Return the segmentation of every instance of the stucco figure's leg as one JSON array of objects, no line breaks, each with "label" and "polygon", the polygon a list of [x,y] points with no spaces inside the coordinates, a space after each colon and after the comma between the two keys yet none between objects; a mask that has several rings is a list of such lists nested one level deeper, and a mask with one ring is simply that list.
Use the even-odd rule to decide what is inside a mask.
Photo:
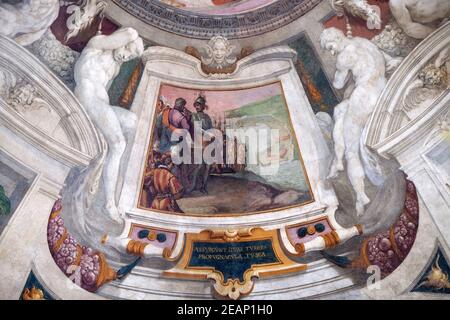
[{"label": "stucco figure's leg", "polygon": [[344,100],[339,104],[335,107],[334,114],[334,118],[335,122],[333,131],[334,151],[334,157],[328,177],[329,178],[333,178],[337,176],[340,171],[344,170],[343,161],[344,153],[345,149],[344,130],[344,121],[345,115],[348,109],[348,100]]},{"label": "stucco figure's leg", "polygon": [[100,100],[84,103],[90,116],[103,135],[108,145],[108,151],[105,160],[102,176],[105,194],[105,209],[111,218],[116,221],[121,223],[122,221],[118,208],[117,208],[115,196],[116,192],[116,188],[120,166],[121,159],[126,146],[126,141],[122,129],[120,120],[116,113],[110,105]]},{"label": "stucco figure's leg", "polygon": [[362,132],[362,128],[353,117],[347,117],[344,122],[346,129],[344,134],[345,136],[345,155],[347,163],[347,173],[352,186],[357,196],[356,207],[357,214],[360,216],[364,214],[364,208],[370,201],[365,192],[365,174],[363,165],[360,156],[360,140]]},{"label": "stucco figure's leg", "polygon": [[116,188],[120,166],[120,162],[124,151],[126,146],[125,138],[121,132],[117,131],[118,132],[109,132],[109,136],[106,134],[104,134],[108,144],[108,153],[105,160],[105,164],[103,177],[104,181],[106,196],[106,202],[105,207],[108,212],[113,219],[117,221],[121,222],[121,219],[119,211],[117,207],[115,198]]},{"label": "stucco figure's leg", "polygon": [[132,136],[135,132],[137,125],[137,118],[136,114],[124,108],[120,107],[113,106],[110,108],[112,108],[116,115],[120,123],[122,130],[122,131],[125,136],[127,140],[127,143],[129,143]]}]

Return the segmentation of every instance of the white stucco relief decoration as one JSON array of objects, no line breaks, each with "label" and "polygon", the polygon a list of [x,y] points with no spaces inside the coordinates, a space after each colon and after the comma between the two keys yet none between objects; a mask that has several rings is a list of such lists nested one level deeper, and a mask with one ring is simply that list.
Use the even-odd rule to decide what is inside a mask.
[{"label": "white stucco relief decoration", "polygon": [[[152,87],[156,90],[157,84],[155,85],[156,79],[161,79],[174,81],[178,80],[180,84],[185,83],[179,79],[186,80],[187,78],[190,82],[192,79],[192,84],[198,85],[201,84],[210,85],[215,84],[218,82],[213,83],[211,78],[208,79],[204,74],[200,74],[200,76],[191,74],[187,75],[185,79],[184,76],[179,75],[175,73],[175,75],[169,72],[163,72],[154,65],[153,65],[147,69],[145,73],[143,82],[140,82],[143,84],[141,88],[141,95],[138,94],[138,100],[133,111],[136,111],[136,107],[141,107],[141,102],[143,106],[144,105],[141,100],[142,98],[143,88],[147,90],[145,95],[146,103],[150,101],[149,105],[142,108],[147,108],[146,112],[152,108],[153,97],[154,93]],[[417,74],[417,79],[421,81],[419,88],[423,88],[429,90],[440,90],[439,92],[448,88],[448,82],[447,78],[445,78],[447,70],[445,67],[447,60],[448,60],[446,56],[448,51],[442,50],[440,54],[437,56],[436,60],[433,59],[429,65],[421,69],[422,71]],[[19,82],[22,84],[15,86],[11,86],[11,82],[4,87],[8,87],[8,91],[13,98],[8,98],[10,102],[9,105],[11,105],[15,110],[19,110],[24,113],[28,110],[31,111],[38,111],[45,108],[39,105],[40,100],[44,101],[39,93],[40,91],[38,90],[30,84],[26,84]],[[128,213],[126,218],[127,222],[139,220],[139,222],[154,224],[161,223],[161,227],[168,227],[163,224],[171,225],[169,223],[177,223],[177,225],[181,225],[185,222],[185,227],[191,226],[191,224],[195,226],[193,231],[199,231],[195,228],[202,228],[205,226],[197,226],[201,224],[197,221],[194,221],[194,219],[190,219],[189,217],[170,220],[164,221],[165,218],[161,218],[160,216],[155,217],[152,213],[148,214],[148,217],[143,215],[140,217],[142,220],[141,222],[137,217],[137,213],[132,211],[135,209],[131,208],[133,209]],[[237,78],[236,80],[232,74],[227,76],[228,78],[226,82],[225,79],[222,79],[224,85],[232,84],[235,86],[239,84],[242,84],[246,82],[254,79],[250,79],[244,78],[251,74],[251,78],[255,74],[250,72],[245,74],[245,72],[241,73],[242,70],[238,68],[236,72]],[[353,228],[348,230],[347,229],[348,233],[344,233],[345,229],[341,229],[336,232],[342,241],[353,236],[354,236],[359,232],[354,228]],[[315,241],[314,243],[310,242],[305,245],[305,251],[311,251],[321,249],[323,249],[323,243],[320,243],[320,241]],[[95,162],[91,162],[90,168],[97,166],[101,167],[104,161],[103,156],[107,156],[109,151],[106,146],[104,146],[107,152],[100,155]],[[159,53],[163,56],[169,52],[170,54],[171,48],[170,50],[166,48],[166,52],[164,48],[156,48],[155,51],[148,51],[150,52],[148,56],[152,56],[156,58],[155,61],[161,57],[159,55],[155,57],[154,53]],[[329,164],[326,164],[328,158],[326,159],[324,158],[319,161],[315,162],[313,166],[314,170],[312,170],[316,172],[316,165],[321,167],[322,169],[317,169],[321,172],[324,166],[326,166]],[[333,203],[327,203],[324,201],[322,202],[328,206],[327,211],[329,216],[332,216],[337,207],[333,207]],[[353,95],[357,89],[354,91],[349,89],[346,98],[351,100]],[[260,222],[254,222],[257,220],[251,220],[252,218],[250,216],[249,221],[242,219],[242,223],[247,223],[251,224],[258,223]],[[288,90],[293,90],[289,92],[294,95],[294,97],[298,98],[293,92],[295,88],[301,87],[301,84],[299,84],[299,87],[287,86]],[[244,66],[247,67],[252,64],[252,60],[258,60],[254,57],[243,62],[248,64]],[[114,79],[115,75],[112,74],[108,76],[105,76],[106,82],[109,82]],[[288,77],[284,77],[282,80],[289,84],[292,80],[292,82],[296,79],[295,77],[288,79]],[[175,56],[177,55],[182,56],[183,54],[179,52],[175,54],[172,52],[173,56],[172,61],[168,61],[172,64],[176,60]],[[157,250],[152,252],[152,256],[156,256],[161,257],[161,250]],[[186,61],[186,65],[191,66],[192,59],[191,61],[188,57],[182,57]],[[11,79],[11,76],[6,75],[2,75],[0,78],[5,80],[5,84],[8,80],[5,79]],[[324,179],[318,178],[317,185],[323,184],[327,181]],[[96,188],[95,183],[89,185],[91,191],[95,192]],[[283,54],[288,54],[289,49],[282,50],[278,48],[279,52]],[[192,71],[187,67],[178,73],[182,74],[184,70],[187,73]],[[121,252],[125,255],[128,246],[123,246]],[[282,67],[287,69],[291,68],[291,64],[283,64]],[[92,98],[92,95],[88,95],[84,96],[85,101]],[[93,181],[97,183],[101,182],[98,175]],[[105,230],[110,231],[109,226],[105,225],[101,225]],[[229,224],[235,221],[223,219],[224,222]],[[315,123],[313,120],[312,124],[314,128],[313,129],[317,131],[316,125],[315,127]],[[124,131],[124,137],[128,142],[128,136]],[[86,81],[86,78],[79,78],[80,82]],[[271,56],[270,50],[266,51],[267,56]],[[265,75],[261,75],[258,81],[261,81],[262,78],[265,78]],[[94,60],[89,60],[85,59],[83,63],[90,62]],[[15,104],[21,105],[19,109],[15,108]],[[329,119],[322,119],[327,125]],[[103,127],[98,125],[98,130],[102,131]],[[287,214],[283,219],[291,219]],[[64,116],[71,117],[70,112]],[[277,72],[282,69],[281,68],[273,68],[277,70]],[[107,107],[114,108],[113,106],[110,106],[109,101]],[[139,142],[135,142],[137,146],[132,146],[140,149],[137,145]],[[91,106],[86,104],[85,107],[86,109]],[[23,107],[23,105],[28,105],[28,109]],[[287,98],[291,100],[290,104],[292,104],[292,100],[296,99]],[[96,78],[98,81],[98,73],[96,73]],[[98,224],[99,218],[94,222]],[[358,39],[356,38],[349,40],[353,41]],[[107,88],[107,84],[105,84],[103,88]],[[119,129],[123,129],[122,123]],[[364,152],[360,148],[358,152]],[[127,210],[132,207],[131,206],[127,206]],[[95,237],[91,237],[91,239],[98,239]],[[331,190],[324,190],[331,193]],[[94,93],[98,94],[99,92],[98,90]],[[150,98],[148,98],[148,93],[150,93]],[[325,129],[328,128],[325,124],[324,126]],[[120,162],[124,162],[122,157]],[[318,186],[319,191],[323,191]],[[127,192],[122,192],[121,196]],[[285,222],[280,220],[280,224]],[[150,58],[149,61],[151,63],[153,62]],[[98,66],[95,62],[95,67],[99,67]],[[444,123],[440,126],[445,127]],[[364,96],[364,99],[367,99],[367,96]],[[144,120],[148,122],[149,118]],[[115,54],[113,51],[113,55],[115,58]],[[367,72],[367,68],[363,69]],[[4,88],[2,92],[6,92]],[[307,137],[309,135],[302,134]],[[127,155],[125,153],[120,156]],[[320,177],[324,177],[322,173]],[[69,209],[69,205],[65,208]],[[95,118],[95,115],[90,117]],[[137,160],[132,163],[137,163]],[[276,51],[273,49],[272,53]],[[88,52],[85,54],[89,56]],[[269,65],[268,58],[267,65]],[[127,239],[128,242],[132,240]],[[116,288],[118,293],[119,289]],[[156,63],[162,63],[160,61]],[[99,97],[93,97],[96,99]],[[98,213],[97,211],[92,213]],[[125,229],[129,227],[127,225]],[[94,48],[97,50],[99,48]],[[191,68],[197,70],[199,69]],[[269,70],[271,68],[266,68]],[[147,77],[152,77],[150,79]],[[354,87],[349,87],[352,89]],[[322,197],[320,195],[319,199]],[[85,209],[84,207],[80,209]],[[345,41],[342,42],[345,44]],[[355,77],[355,74],[352,75]],[[104,122],[101,124],[104,125]],[[358,147],[361,148],[361,145]],[[101,50],[105,50],[104,48]],[[175,66],[173,69],[175,70]],[[94,69],[92,72],[94,73]],[[380,74],[380,78],[382,77]],[[282,213],[283,215],[286,213]],[[291,247],[291,251],[293,251]],[[90,111],[88,110],[89,113],[92,109]],[[170,282],[167,283],[171,284]],[[98,100],[95,101],[98,102]],[[116,185],[117,188],[117,182]],[[333,198],[333,196],[330,197]]]},{"label": "white stucco relief decoration", "polygon": [[376,44],[383,52],[393,57],[405,57],[412,51],[419,41],[413,38],[408,36],[400,27],[396,21],[392,19],[385,27],[381,33],[372,38],[372,42]]},{"label": "white stucco relief decoration", "polygon": [[[0,36],[0,45],[2,49],[0,53],[0,102],[4,107],[0,109],[5,121],[6,126],[17,129],[24,135],[33,136],[34,141],[51,140],[55,145],[53,156],[66,156],[68,151],[61,144],[65,143],[75,149],[93,156],[99,151],[93,145],[89,145],[85,140],[86,136],[98,137],[96,133],[91,131],[86,132],[83,125],[80,105],[71,92],[58,80],[56,76],[27,50],[10,39]],[[75,133],[73,128],[80,130],[79,135]]]},{"label": "white stucco relief decoration", "polygon": [[364,208],[370,201],[365,192],[365,171],[361,157],[361,139],[365,125],[375,106],[377,100],[386,83],[385,72],[385,60],[380,50],[368,40],[359,37],[347,38],[340,29],[330,28],[323,31],[321,38],[321,44],[322,48],[329,51],[333,55],[337,55],[337,69],[333,85],[337,89],[342,89],[346,86],[351,74],[354,84],[348,87],[343,101],[335,107],[333,137],[335,154],[328,178],[336,178],[339,172],[344,170],[344,155],[347,162],[347,173],[353,188],[357,195],[356,210],[360,217],[364,212]]},{"label": "white stucco relief decoration", "polygon": [[201,57],[202,63],[208,66],[219,69],[223,69],[233,64],[237,61],[237,57],[234,53],[236,46],[231,45],[229,41],[225,37],[221,36],[216,36],[211,38],[209,42],[203,47],[205,55]]},{"label": "white stucco relief decoration", "polygon": [[2,26],[0,29],[0,34],[13,39],[20,44],[25,46],[31,44],[42,36],[56,19],[58,15],[60,6],[59,0],[25,0],[16,4],[0,3],[0,25]]},{"label": "white stucco relief decoration", "polygon": [[450,17],[450,2],[447,0],[390,0],[389,4],[392,14],[406,34],[417,39],[424,39],[435,30],[436,30],[440,23]]},{"label": "white stucco relief decoration", "polygon": [[[412,112],[417,112],[416,109],[422,109],[426,108],[442,93],[450,88],[450,46],[440,52],[435,60],[421,69],[416,78],[406,89],[402,101],[402,110],[406,113],[409,119],[413,117],[408,115]],[[417,111],[421,112],[422,110]]]},{"label": "white stucco relief decoration", "polygon": [[[429,38],[421,42],[407,58],[393,75],[390,81],[393,83],[389,89],[384,90],[379,102],[378,110],[371,121],[372,123],[378,119],[384,119],[379,126],[372,125],[371,132],[367,138],[370,145],[376,145],[391,140],[403,130],[413,125],[419,120],[435,116],[434,113],[439,111],[438,109],[445,105],[448,98],[449,84],[449,41],[450,23],[446,23]],[[434,106],[438,106],[437,110]]]},{"label": "white stucco relief decoration", "polygon": [[10,95],[10,91],[14,88],[17,82],[17,78],[16,77],[12,72],[8,72],[7,70],[1,70],[0,73],[0,95],[3,99],[7,99]]},{"label": "white stucco relief decoration", "polygon": [[75,85],[73,75],[73,69],[76,61],[80,54],[69,47],[62,44],[54,35],[51,30],[47,30],[47,32],[38,40],[31,45],[27,47],[30,51],[51,69],[55,73],[59,76],[70,89],[73,89]]},{"label": "white stucco relief decoration", "polygon": [[18,77],[7,71],[0,72],[0,95],[8,104],[10,106],[20,113],[24,113],[41,109],[44,109],[51,113],[51,109],[49,105],[39,94],[37,88],[25,80]]},{"label": "white stucco relief decoration", "polygon": [[[68,142],[69,137],[62,127],[64,124],[65,119],[58,114],[42,95],[42,89],[37,86],[32,81],[15,75],[11,72],[5,70],[0,72],[0,99],[3,99],[10,110],[11,114],[16,114],[18,118],[21,116],[26,122],[35,126],[47,134],[57,139],[62,142]],[[45,120],[50,123],[44,124]]]},{"label": "white stucco relief decoration", "polygon": [[118,223],[122,221],[116,202],[116,188],[118,180],[121,160],[126,147],[127,141],[134,132],[136,120],[135,114],[123,108],[110,105],[108,90],[113,80],[119,72],[122,63],[140,56],[144,50],[142,40],[133,28],[121,28],[110,36],[96,35],[89,41],[76,63],[74,76],[76,82],[75,95],[83,105],[93,121],[106,140],[108,147],[103,170],[104,208],[109,217]]},{"label": "white stucco relief decoration", "polygon": [[[387,76],[390,76],[394,70],[398,67],[402,60],[417,46],[420,41],[436,29],[448,14],[448,1],[420,1],[414,0],[408,1],[398,0],[388,2],[393,16],[389,22],[381,33],[372,38],[372,42],[378,46],[382,51],[387,62]],[[418,18],[418,21],[413,20]],[[417,22],[424,22],[422,24]]]},{"label": "white stucco relief decoration", "polygon": [[28,112],[41,109],[45,109],[49,112],[51,112],[51,109],[47,102],[40,97],[35,87],[32,85],[21,80],[12,90],[10,95],[7,99],[7,102],[17,111],[21,113]]},{"label": "white stucco relief decoration", "polygon": [[[397,159],[401,169],[416,186],[419,198],[420,218],[416,240],[407,259],[400,266],[398,270],[380,283],[381,289],[378,293],[365,291],[372,298],[386,298],[400,295],[411,290],[411,286],[420,285],[419,278],[428,276],[424,273],[435,256],[438,243],[449,242],[448,231],[450,227],[448,216],[450,200],[449,134],[446,130],[450,117],[450,94],[443,76],[445,63],[450,39],[450,24],[447,22],[423,41],[407,56],[391,78],[379,99],[375,110],[367,125],[366,144],[380,155],[387,159]],[[420,97],[420,90],[430,96]],[[408,105],[409,111],[405,111],[405,102],[412,103]],[[418,100],[412,99],[415,93]]]},{"label": "white stucco relief decoration", "polygon": [[345,16],[347,12],[356,17],[359,17],[367,21],[369,29],[381,29],[381,19],[380,14],[379,7],[370,4],[365,0],[331,0],[331,5],[335,11],[338,16]]},{"label": "white stucco relief decoration", "polygon": [[80,4],[72,4],[68,6],[66,12],[71,15],[67,19],[66,23],[68,31],[65,37],[66,42],[77,35],[82,31],[91,25],[97,15],[102,14],[108,4],[104,1],[94,0],[82,0]]},{"label": "white stucco relief decoration", "polygon": [[371,40],[382,52],[386,60],[387,66],[387,72],[386,76],[389,77],[398,67],[403,60],[414,48],[420,41],[407,35],[394,19],[392,19],[385,27],[382,32],[371,39]]}]

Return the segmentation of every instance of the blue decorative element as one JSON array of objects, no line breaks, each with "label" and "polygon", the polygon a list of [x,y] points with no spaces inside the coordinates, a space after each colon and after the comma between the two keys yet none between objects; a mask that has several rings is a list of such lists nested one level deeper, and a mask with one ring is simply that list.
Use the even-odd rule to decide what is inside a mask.
[{"label": "blue decorative element", "polygon": [[156,238],[158,242],[162,243],[166,241],[167,240],[167,236],[163,233],[158,233]]},{"label": "blue decorative element", "polygon": [[[448,263],[442,250],[438,248],[437,252],[433,259],[432,259],[422,277],[418,283],[411,292],[433,293],[450,294],[450,281],[449,283],[450,270],[449,263]],[[436,280],[441,279],[438,281],[434,281],[428,277],[433,273],[433,279]]]},{"label": "blue decorative element", "polygon": [[298,229],[297,234],[299,238],[304,238],[307,234],[307,229],[306,227],[302,227]]},{"label": "blue decorative element", "polygon": [[324,258],[336,265],[342,268],[346,268],[350,266],[352,262],[350,259],[345,256],[337,256],[331,255],[327,253],[324,251],[320,251],[320,252]]},{"label": "blue decorative element", "polygon": [[245,272],[250,269],[253,265],[259,265],[276,263],[280,263],[276,255],[272,246],[272,239],[254,241],[222,243],[206,242],[194,242],[192,254],[188,267],[198,267],[205,268],[210,267],[222,273],[226,283],[228,279],[238,279],[243,283]]},{"label": "blue decorative element", "polygon": [[321,223],[317,223],[319,224],[315,224],[315,226],[314,226],[317,232],[320,233],[324,231],[325,231],[325,225]]},{"label": "blue decorative element", "polygon": [[135,260],[135,261],[128,265],[122,267],[118,270],[116,274],[118,279],[122,279],[130,273],[142,259],[141,257],[140,257]]},{"label": "blue decorative element", "polygon": [[139,239],[143,239],[147,238],[150,233],[150,231],[148,230],[142,230],[138,232],[138,237]]},{"label": "blue decorative element", "polygon": [[27,289],[31,291],[33,287],[42,291],[44,300],[55,300],[41,284],[33,272],[34,271],[30,271],[30,273],[25,284],[25,285],[19,298],[19,300],[24,300],[24,294],[27,290]]}]

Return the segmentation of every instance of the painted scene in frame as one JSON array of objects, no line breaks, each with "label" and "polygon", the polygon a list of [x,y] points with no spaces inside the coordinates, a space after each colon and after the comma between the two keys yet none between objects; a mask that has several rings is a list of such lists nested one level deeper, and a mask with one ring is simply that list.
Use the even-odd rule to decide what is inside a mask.
[{"label": "painted scene in frame", "polygon": [[281,84],[277,82],[259,87],[231,90],[203,90],[177,87],[166,84],[161,85],[157,102],[144,174],[141,183],[139,205],[141,209],[178,214],[205,215],[251,214],[274,210],[281,210],[303,205],[312,202],[313,198],[309,182],[299,149],[299,145],[292,125]]}]

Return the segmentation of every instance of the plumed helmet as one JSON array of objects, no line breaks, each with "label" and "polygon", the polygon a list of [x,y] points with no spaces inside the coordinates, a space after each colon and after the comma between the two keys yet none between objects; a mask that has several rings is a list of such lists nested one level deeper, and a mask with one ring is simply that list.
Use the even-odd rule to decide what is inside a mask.
[{"label": "plumed helmet", "polygon": [[181,108],[185,106],[186,104],[186,100],[183,98],[177,98],[175,102],[175,103],[174,107],[177,108]]},{"label": "plumed helmet", "polygon": [[206,104],[206,99],[202,96],[200,96],[195,100],[194,105],[200,104],[199,105],[205,106]]}]

